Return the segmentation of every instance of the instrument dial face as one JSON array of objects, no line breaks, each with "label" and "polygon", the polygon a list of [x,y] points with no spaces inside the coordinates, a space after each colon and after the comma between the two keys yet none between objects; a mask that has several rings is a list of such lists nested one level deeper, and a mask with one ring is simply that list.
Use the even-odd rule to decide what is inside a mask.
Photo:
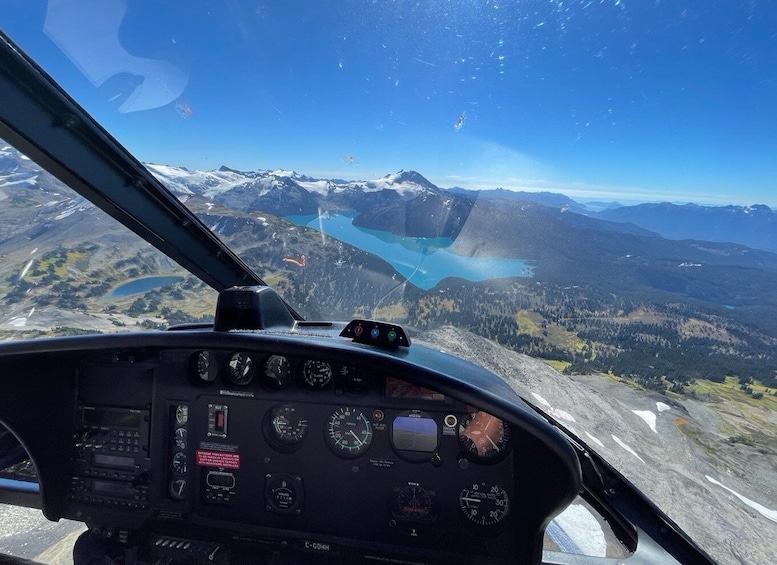
[{"label": "instrument dial face", "polygon": [[306,417],[303,413],[302,409],[290,404],[281,404],[272,408],[268,414],[265,428],[269,440],[272,445],[281,451],[289,452],[298,448],[305,438],[308,430],[308,421]]},{"label": "instrument dial face", "polygon": [[460,420],[458,428],[458,439],[461,446],[466,452],[468,457],[476,461],[492,463],[502,460],[507,455],[509,450],[510,430],[508,425],[500,419],[482,411],[476,411],[463,416]]},{"label": "instrument dial face", "polygon": [[329,418],[325,431],[326,443],[335,454],[344,458],[356,458],[366,452],[372,440],[372,427],[366,415],[359,409],[348,407],[340,407]]},{"label": "instrument dial face", "polygon": [[171,462],[171,466],[173,471],[178,474],[185,474],[187,469],[187,459],[185,453],[181,452],[176,452],[173,456]]},{"label": "instrument dial face", "polygon": [[439,512],[439,503],[434,492],[421,487],[418,483],[409,482],[403,487],[394,489],[391,497],[390,506],[392,517],[400,525],[404,524],[411,528],[417,528],[424,524],[430,524],[437,520]]},{"label": "instrument dial face", "polygon": [[194,353],[190,359],[190,365],[194,381],[201,384],[211,383],[216,379],[218,372],[218,365],[215,357],[213,353],[205,350]]},{"label": "instrument dial face", "polygon": [[500,485],[484,482],[470,484],[468,488],[462,489],[459,496],[459,505],[465,517],[471,522],[478,526],[487,527],[497,526],[507,518],[510,510],[510,504],[507,492]]},{"label": "instrument dial face", "polygon": [[176,449],[185,450],[186,446],[187,433],[187,429],[183,427],[178,427],[180,428],[176,428],[174,435]]},{"label": "instrument dial face", "polygon": [[181,425],[185,425],[188,421],[188,405],[178,405],[175,410],[175,419],[177,424]]},{"label": "instrument dial face", "polygon": [[252,381],[254,374],[254,363],[252,357],[245,353],[239,352],[230,355],[227,362],[228,376],[230,381],[235,384],[243,386],[248,384]]},{"label": "instrument dial face", "polygon": [[285,356],[277,355],[270,355],[264,360],[263,382],[273,388],[282,388],[288,385],[292,379],[292,371],[290,362]]},{"label": "instrument dial face", "polygon": [[169,489],[170,496],[175,500],[181,500],[185,499],[186,495],[186,488],[187,484],[186,479],[180,478],[171,481]]},{"label": "instrument dial face", "polygon": [[301,477],[286,475],[266,475],[265,496],[266,510],[278,514],[290,514],[299,515],[302,511],[301,506],[304,499],[304,491]]},{"label": "instrument dial face", "polygon": [[331,381],[333,373],[331,365],[323,361],[315,360],[308,360],[303,364],[302,373],[303,382],[306,387],[312,390],[320,390],[326,387]]}]

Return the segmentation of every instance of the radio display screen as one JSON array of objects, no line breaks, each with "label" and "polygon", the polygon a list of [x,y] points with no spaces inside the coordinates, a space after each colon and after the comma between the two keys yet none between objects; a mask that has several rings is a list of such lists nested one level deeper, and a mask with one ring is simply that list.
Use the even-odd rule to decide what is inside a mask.
[{"label": "radio display screen", "polygon": [[116,483],[106,481],[94,480],[92,483],[92,492],[96,494],[102,494],[123,497],[131,497],[135,494],[135,490],[126,484]]},{"label": "radio display screen", "polygon": [[104,466],[124,468],[135,468],[135,462],[133,458],[129,457],[125,457],[100,453],[93,453],[92,464],[99,466]]},{"label": "radio display screen", "polygon": [[132,410],[105,410],[90,408],[84,408],[82,411],[82,419],[84,424],[91,426],[103,426],[131,428],[140,428],[141,422],[141,412]]}]

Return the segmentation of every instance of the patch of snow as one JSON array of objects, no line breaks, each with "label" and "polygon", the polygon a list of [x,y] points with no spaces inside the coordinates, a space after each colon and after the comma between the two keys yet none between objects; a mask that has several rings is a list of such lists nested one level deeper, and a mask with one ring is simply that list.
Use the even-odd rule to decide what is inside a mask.
[{"label": "patch of snow", "polygon": [[64,212],[56,216],[55,215],[55,220],[60,220],[65,218],[75,213],[79,209],[75,208],[70,208]]},{"label": "patch of snow", "polygon": [[643,463],[645,462],[634,450],[613,434],[612,436],[613,440],[625,450],[634,456],[638,459]]},{"label": "patch of snow", "polygon": [[655,403],[660,414],[661,413],[667,411],[668,411],[672,408],[670,406],[660,401]]},{"label": "patch of snow", "polygon": [[585,432],[586,436],[589,438],[596,444],[600,447],[603,448],[605,447],[603,443],[599,439],[587,432]]},{"label": "patch of snow", "polygon": [[553,520],[572,540],[579,550],[581,555],[599,557],[606,557],[607,543],[603,529],[595,517],[585,506],[578,504],[572,504]]},{"label": "patch of snow", "polygon": [[576,422],[575,418],[569,413],[563,410],[554,408],[547,400],[538,394],[532,392],[532,395],[546,412],[551,416],[557,419],[573,423]]},{"label": "patch of snow", "polygon": [[752,508],[768,519],[777,523],[777,510],[773,510],[766,507],[743,496],[726,486],[709,476],[705,475],[708,481],[725,489],[742,501],[743,503]]},{"label": "patch of snow", "polygon": [[16,327],[23,327],[25,326],[27,322],[27,318],[25,317],[17,317],[9,320],[8,322],[11,326]]},{"label": "patch of snow", "polygon": [[38,250],[37,246],[36,248],[35,248],[30,252],[30,256],[31,255],[35,254]]},{"label": "patch of snow", "polygon": [[30,259],[21,272],[18,280],[22,280],[32,265],[34,261],[34,259]]},{"label": "patch of snow", "polygon": [[295,182],[309,192],[314,193],[320,194],[325,196],[329,193],[331,184],[328,180],[308,181],[302,181],[296,180]]},{"label": "patch of snow", "polygon": [[551,406],[549,402],[541,396],[538,394],[532,392],[532,396],[543,406],[548,407],[546,408],[551,408]]},{"label": "patch of snow", "polygon": [[34,174],[34,176],[13,181],[7,181],[3,183],[0,187],[5,188],[10,186],[21,185],[37,185],[37,180],[38,176]]},{"label": "patch of snow", "polygon": [[657,434],[656,423],[656,414],[651,411],[644,411],[632,410],[633,413],[645,421],[653,432]]},{"label": "patch of snow", "polygon": [[550,411],[550,415],[558,419],[563,420],[574,423],[576,422],[575,418],[569,413],[565,411],[560,409],[552,408]]}]

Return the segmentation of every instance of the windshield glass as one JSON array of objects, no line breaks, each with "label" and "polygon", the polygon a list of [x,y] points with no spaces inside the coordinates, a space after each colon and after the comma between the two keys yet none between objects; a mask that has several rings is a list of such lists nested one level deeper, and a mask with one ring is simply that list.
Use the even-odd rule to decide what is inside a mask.
[{"label": "windshield glass", "polygon": [[[716,3],[608,0],[323,2],[59,0],[40,2],[3,1],[0,28],[268,284],[306,319],[376,318],[402,323],[417,338],[479,363],[507,379],[521,395],[604,456],[721,563],[766,562],[777,550],[772,533],[777,517],[777,316],[776,113],[777,8],[770,2],[736,0]],[[9,145],[0,140],[1,338],[145,329],[212,320],[216,293],[140,239],[133,236]],[[582,551],[605,555],[595,540]]]}]

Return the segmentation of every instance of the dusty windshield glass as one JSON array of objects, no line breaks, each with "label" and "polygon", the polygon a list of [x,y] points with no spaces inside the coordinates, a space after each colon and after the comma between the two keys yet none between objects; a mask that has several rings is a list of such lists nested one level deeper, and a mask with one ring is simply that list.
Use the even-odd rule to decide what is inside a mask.
[{"label": "dusty windshield glass", "polygon": [[[0,27],[268,283],[308,319],[381,318],[405,324],[413,335],[486,366],[509,380],[525,397],[610,460],[721,562],[765,561],[777,548],[767,535],[775,520],[775,440],[777,400],[777,262],[774,111],[777,9],[769,2],[570,1],[396,2],[203,2],[175,3],[111,0],[28,2],[11,0],[0,16]],[[109,250],[110,236],[79,223],[83,237],[38,249],[37,239],[73,220],[60,196],[34,194],[26,213],[3,207],[3,328],[30,328],[46,308],[66,308],[81,314],[44,327],[107,332],[90,320],[150,327],[206,319],[214,303],[182,271],[138,244],[126,258]],[[5,203],[45,185],[20,181],[30,165],[0,141],[0,188]],[[120,318],[101,299],[127,280],[180,276],[167,291],[141,289],[123,304]],[[705,516],[711,504],[721,518],[711,527]]]}]

